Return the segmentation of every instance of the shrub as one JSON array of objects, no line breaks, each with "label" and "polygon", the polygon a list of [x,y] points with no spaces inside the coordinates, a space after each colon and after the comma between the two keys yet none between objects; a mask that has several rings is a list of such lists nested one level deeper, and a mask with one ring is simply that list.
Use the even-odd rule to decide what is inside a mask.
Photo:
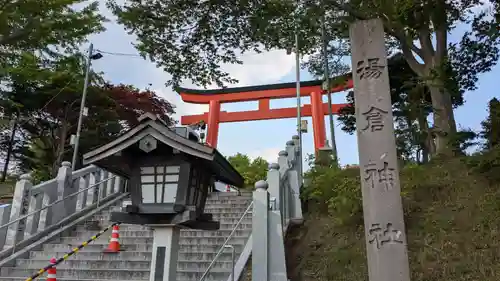
[{"label": "shrub", "polygon": [[302,192],[301,196],[311,210],[315,210],[323,213],[327,213],[331,215],[335,223],[340,224],[358,223],[362,218],[362,204],[360,186],[359,168],[340,169],[318,166],[314,166],[305,176],[309,182]]}]

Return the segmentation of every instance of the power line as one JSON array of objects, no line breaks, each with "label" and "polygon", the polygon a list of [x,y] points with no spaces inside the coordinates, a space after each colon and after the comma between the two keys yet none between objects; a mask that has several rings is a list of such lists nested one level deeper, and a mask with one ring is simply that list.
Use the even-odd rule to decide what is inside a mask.
[{"label": "power line", "polygon": [[45,109],[46,109],[48,105],[58,97],[75,79],[75,77],[72,78],[74,79],[71,79],[51,98],[41,107],[36,113],[31,115],[31,117],[27,117],[29,118],[22,120],[24,121],[17,126],[20,126],[24,125],[28,122],[31,121],[35,121],[37,116]]},{"label": "power line", "polygon": [[104,51],[100,49],[96,49],[96,51],[105,54],[119,56],[125,56],[134,57],[138,57],[142,58],[142,56],[138,54],[127,53],[113,52],[108,51]]},{"label": "power line", "polygon": [[[128,53],[115,52],[100,50],[102,49],[96,49],[96,51],[105,54],[117,56],[121,56],[134,57],[143,58],[142,56],[138,54]],[[245,53],[239,54],[242,56],[248,57],[249,56],[254,56],[263,54],[279,52],[284,51],[282,50],[272,50],[270,51],[263,51],[259,53],[258,52],[254,53]]]}]

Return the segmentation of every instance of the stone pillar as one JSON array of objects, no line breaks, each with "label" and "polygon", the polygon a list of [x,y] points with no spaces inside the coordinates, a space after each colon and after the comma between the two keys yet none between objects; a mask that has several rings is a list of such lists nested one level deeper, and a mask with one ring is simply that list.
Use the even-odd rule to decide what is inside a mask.
[{"label": "stone pillar", "polygon": [[[19,180],[16,184],[11,208],[9,221],[11,222],[15,220],[28,214],[29,207],[30,201],[30,193],[33,186],[31,180],[30,174],[22,174]],[[8,227],[7,235],[6,239],[5,246],[13,246],[24,239],[24,236],[26,228],[26,217],[13,224]]]},{"label": "stone pillar", "polygon": [[221,106],[220,101],[215,100],[211,100],[209,104],[208,121],[207,143],[212,147],[216,148],[217,147],[217,143],[219,127],[219,120],[220,110]]},{"label": "stone pillar", "polygon": [[288,151],[280,151],[278,155],[279,155],[278,160],[280,179],[280,181],[286,177],[287,180],[280,183],[281,185],[280,199],[282,208],[282,217],[283,215],[282,221],[283,225],[287,225],[289,221],[291,213],[290,207],[293,203],[291,192],[291,187],[288,180],[289,163],[288,158]]},{"label": "stone pillar", "polygon": [[[2,206],[0,206],[0,226],[3,225],[7,224],[9,221],[10,216],[11,208],[12,205],[8,205],[6,204]],[[4,228],[0,229],[0,251],[2,250],[6,241],[7,232],[8,228]]]},{"label": "stone pillar", "polygon": [[149,281],[173,281],[177,280],[177,265],[179,248],[180,230],[177,226],[155,226],[153,230],[153,247],[150,278]]},{"label": "stone pillar", "polygon": [[280,168],[279,164],[275,163],[271,163],[268,168],[267,177],[268,188],[267,190],[270,196],[270,200],[275,202],[277,208],[280,209],[281,203],[280,192],[281,194],[280,185],[280,174],[279,170]]},{"label": "stone pillar", "polygon": [[400,188],[399,171],[398,169],[389,83],[383,25],[380,19],[374,19],[365,21],[358,21],[351,25],[349,30],[351,43],[356,120],[361,177],[365,229],[369,277],[369,281],[409,281],[410,279],[406,237]]},{"label": "stone pillar", "polygon": [[252,252],[252,280],[257,281],[261,281],[268,280],[269,273],[268,264],[268,253],[269,249],[268,236],[269,231],[268,227],[269,213],[269,194],[267,190],[269,184],[265,181],[262,180],[255,183],[255,190],[253,193],[253,197],[254,207],[252,221],[252,228],[259,231],[252,231],[252,243],[253,247]]},{"label": "stone pillar", "polygon": [[[303,167],[303,162],[302,151],[300,147],[300,140],[298,135],[294,135],[293,137],[292,135],[292,141],[294,142],[295,154],[295,159],[294,157],[295,164],[293,165],[295,170],[297,170],[299,177],[299,185],[301,189],[303,181],[302,177]],[[289,157],[291,157],[291,154],[289,150]],[[287,143],[287,146],[289,146],[289,143]]]},{"label": "stone pillar", "polygon": [[288,170],[288,181],[290,185],[290,195],[292,196],[290,199],[290,219],[296,222],[302,222],[303,219],[302,214],[302,202],[300,199],[300,195],[301,179],[299,173],[300,166],[298,166],[301,162],[300,158],[297,155],[297,146],[293,140],[291,141],[287,141],[286,145],[286,149],[288,153],[288,163],[290,163],[293,169]]},{"label": "stone pillar", "polygon": [[[77,191],[78,191],[77,187],[73,186],[71,162],[63,161],[56,177],[57,185],[57,195],[56,200],[60,200]],[[52,224],[56,223],[60,221],[67,216],[68,216],[70,211],[74,209],[72,207],[73,203],[76,207],[77,196],[72,197],[74,198],[70,198],[55,204],[51,207],[52,219]]]}]

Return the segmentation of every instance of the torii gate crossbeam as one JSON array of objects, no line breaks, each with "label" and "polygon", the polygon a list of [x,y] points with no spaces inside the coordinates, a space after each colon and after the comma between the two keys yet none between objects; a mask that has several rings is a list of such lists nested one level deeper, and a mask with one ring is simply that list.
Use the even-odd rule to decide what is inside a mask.
[{"label": "torii gate crossbeam", "polygon": [[[270,99],[288,98],[296,96],[295,82],[256,86],[228,88],[209,90],[203,90],[180,88],[176,89],[184,102],[200,104],[209,104],[209,112],[203,114],[182,116],[181,121],[181,125],[188,125],[196,123],[202,120],[208,124],[207,142],[211,147],[216,147],[220,123],[291,118],[297,117],[297,107],[270,109]],[[301,96],[310,96],[312,103],[301,106],[301,115],[305,117],[312,116],[315,152],[325,146],[326,136],[324,117],[328,112],[328,104],[322,102],[322,95],[327,92],[321,89],[322,82],[320,79],[311,81],[301,82],[301,87],[300,92]],[[232,112],[220,111],[221,103],[227,103],[251,101],[259,101],[259,106],[257,110],[244,111],[240,112]],[[331,92],[337,92],[352,88],[352,82],[350,74],[333,79],[342,81],[332,86]],[[337,115],[339,110],[348,104],[332,104],[332,112]]]}]

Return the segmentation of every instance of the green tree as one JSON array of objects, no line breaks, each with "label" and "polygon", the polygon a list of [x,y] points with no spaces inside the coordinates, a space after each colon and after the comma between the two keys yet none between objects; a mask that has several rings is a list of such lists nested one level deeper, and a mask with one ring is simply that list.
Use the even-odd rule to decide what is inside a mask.
[{"label": "green tree", "polygon": [[[396,53],[388,59],[388,65],[392,107],[395,125],[396,142],[398,155],[403,162],[421,162],[426,163],[435,152],[434,134],[429,126],[428,118],[432,111],[432,106],[430,92],[427,87],[410,67],[404,58],[401,53]],[[353,92],[351,90],[347,96],[348,105],[340,110],[339,119],[342,125],[342,130],[350,134],[354,133],[356,129],[356,121],[354,109],[355,103]],[[458,141],[457,147],[465,147],[473,144],[469,142],[471,136],[464,131],[460,131],[452,141]],[[464,101],[461,95],[454,95],[452,101],[454,107],[462,105]]]},{"label": "green tree", "polygon": [[[186,0],[170,1],[157,0],[116,2],[111,0],[109,5],[126,29],[138,36],[137,48],[143,55],[147,56],[173,76],[169,84],[178,85],[181,80],[190,79],[196,84],[205,86],[214,82],[220,85],[236,81],[220,68],[223,63],[241,63],[237,52],[278,48],[291,50],[294,45],[294,31],[298,26],[300,52],[310,54],[318,53],[320,46],[320,18],[324,14],[326,19],[330,41],[347,39],[347,24],[357,19],[382,18],[387,35],[387,43],[391,50],[400,50],[411,68],[429,89],[433,113],[433,131],[435,135],[437,152],[449,154],[453,150],[449,139],[457,132],[453,109],[452,96],[461,95],[462,91],[475,88],[478,74],[489,71],[498,59],[500,38],[493,13],[498,12],[498,6],[492,9],[480,1],[365,1],[361,0],[341,1],[332,0],[314,1],[300,1],[300,5],[296,8],[297,1],[190,1]],[[459,43],[449,43],[448,33],[459,24],[468,24],[471,30],[464,33]],[[498,1],[491,0],[484,3],[498,5]]]},{"label": "green tree", "polygon": [[482,138],[486,139],[485,148],[490,149],[500,146],[500,102],[497,98],[492,98],[489,102],[488,106],[489,114],[486,120],[481,123],[483,130],[481,133]]},{"label": "green tree", "polygon": [[18,55],[23,52],[43,53],[50,56],[76,50],[89,34],[100,32],[104,30],[103,23],[105,19],[99,12],[99,1],[67,0],[21,0],[17,1],[5,0],[0,2],[0,69],[5,74],[10,72],[10,66],[16,63]]},{"label": "green tree", "polygon": [[257,181],[265,179],[267,174],[268,166],[268,162],[262,158],[258,157],[252,160],[246,155],[239,153],[235,154],[237,155],[227,157],[228,160],[238,172],[242,175],[245,180],[245,186],[252,187]]},{"label": "green tree", "polygon": [[[11,73],[9,82],[0,99],[5,104],[24,105],[19,112],[21,116],[16,146],[14,152],[23,170],[37,170],[41,180],[54,177],[62,161],[70,160],[73,149],[69,142],[71,134],[75,134],[79,115],[79,110],[84,78],[83,64],[81,54],[60,58],[40,68],[36,75],[22,70],[15,74]],[[126,129],[136,124],[138,116],[146,112],[151,112],[158,115],[169,124],[174,123],[170,116],[174,111],[173,106],[167,101],[157,96],[154,92],[147,90],[143,91],[129,85],[114,85],[105,82],[99,74],[91,73],[90,83],[86,104],[89,109],[82,128],[80,153],[84,153],[92,148],[112,140]],[[12,110],[6,105],[7,110]]]}]

